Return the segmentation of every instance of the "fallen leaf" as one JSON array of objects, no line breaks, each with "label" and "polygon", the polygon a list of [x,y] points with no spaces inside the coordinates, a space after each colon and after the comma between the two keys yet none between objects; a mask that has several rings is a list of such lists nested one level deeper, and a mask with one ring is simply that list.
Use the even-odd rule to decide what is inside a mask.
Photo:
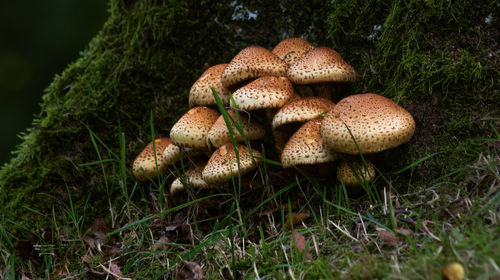
[{"label": "fallen leaf", "polygon": [[83,237],[83,240],[88,244],[90,248],[97,248],[100,252],[101,250],[101,246],[104,245],[105,237],[106,234],[112,231],[112,228],[108,226],[104,219],[102,218],[98,218],[94,220],[90,226],[89,233]]},{"label": "fallen leaf", "polygon": [[312,254],[308,251],[306,251],[306,241],[304,236],[297,231],[294,230],[294,234],[291,237],[291,247],[296,246],[297,250],[298,251],[302,253],[306,252],[306,257],[307,259],[311,259],[312,258]]},{"label": "fallen leaf", "polygon": [[389,246],[393,246],[393,247],[397,245],[397,239],[394,233],[391,232],[386,230],[381,230],[379,233],[379,237],[381,241],[385,244]]},{"label": "fallen leaf", "polygon": [[295,225],[306,219],[310,217],[310,211],[307,209],[302,212],[293,212],[291,216],[289,215],[286,220],[285,223],[285,227],[288,229],[290,229],[292,224]]},{"label": "fallen leaf", "polygon": [[[284,203],[279,207],[273,208],[259,213],[258,215],[261,216],[265,216],[273,213],[282,209],[288,210],[289,206],[288,203]],[[294,210],[298,207],[298,201],[293,201],[290,203],[290,207],[293,211]]]},{"label": "fallen leaf", "polygon": [[170,246],[169,243],[171,242],[169,238],[165,236],[162,236],[161,238],[152,245],[152,251],[166,251],[168,250]]},{"label": "fallen leaf", "polygon": [[121,277],[122,277],[122,273],[120,268],[115,262],[111,262],[109,266],[109,270],[115,275]]},{"label": "fallen leaf", "polygon": [[177,271],[175,278],[175,280],[202,280],[203,278],[203,271],[200,265],[195,262],[187,261],[183,261],[183,265]]}]

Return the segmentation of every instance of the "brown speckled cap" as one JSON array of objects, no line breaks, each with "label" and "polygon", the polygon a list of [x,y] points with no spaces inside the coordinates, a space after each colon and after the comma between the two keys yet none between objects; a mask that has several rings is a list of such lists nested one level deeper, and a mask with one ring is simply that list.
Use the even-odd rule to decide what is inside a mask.
[{"label": "brown speckled cap", "polygon": [[218,112],[207,107],[199,106],[191,109],[186,113],[175,123],[170,132],[170,137],[175,145],[182,147],[187,147],[199,149],[207,149],[209,148],[207,140],[207,136],[208,132],[219,116]]},{"label": "brown speckled cap", "polygon": [[279,43],[272,51],[273,53],[286,62],[289,67],[302,57],[310,50],[314,48],[312,44],[306,40],[301,38],[287,38]]},{"label": "brown speckled cap", "polygon": [[340,182],[341,178],[346,186],[361,186],[363,182],[368,183],[372,182],[375,178],[376,173],[374,166],[371,162],[365,159],[366,165],[365,167],[364,162],[359,158],[355,160],[342,160],[337,168],[337,178]]},{"label": "brown speckled cap", "polygon": [[286,76],[287,68],[286,63],[270,51],[260,46],[250,46],[240,51],[230,62],[224,70],[222,77],[222,82],[223,86],[228,87],[249,79],[264,76]]},{"label": "brown speckled cap", "polygon": [[[158,165],[158,170],[161,172],[165,170],[166,166],[162,159],[162,153],[166,146],[171,145],[171,139],[167,137],[163,138],[159,138],[155,140],[155,144],[156,154],[153,150],[153,142],[150,142],[142,151],[133,162],[132,172],[136,179],[140,181],[144,181],[148,180],[148,176],[151,178],[157,177],[157,171],[156,164]],[[147,176],[145,175],[141,169],[143,169]],[[156,156],[156,163],[155,161],[155,154]]]},{"label": "brown speckled cap", "polygon": [[274,115],[272,122],[272,127],[276,128],[283,125],[294,122],[304,122],[318,117],[322,114],[332,109],[336,105],[331,101],[321,97],[307,97],[302,99],[296,100],[286,104]]},{"label": "brown speckled cap", "polygon": [[[232,144],[228,143],[218,148],[212,155],[202,172],[203,179],[208,183],[218,183],[230,181],[233,173],[236,178],[238,175],[238,165],[235,151]],[[239,153],[240,165],[240,169],[239,171],[242,175],[256,168],[258,160],[253,157],[260,157],[261,153],[253,149],[251,156],[250,151],[245,145],[237,144],[237,148]]]},{"label": "brown speckled cap", "polygon": [[[375,153],[395,147],[410,140],[414,133],[415,129],[415,122],[411,114],[403,108],[388,98],[372,93],[366,93],[349,96],[341,100],[332,110],[327,113],[323,119],[321,127],[321,134],[325,142],[330,148],[342,153],[353,154],[360,154],[352,138],[353,136],[356,141],[361,153]],[[352,136],[351,136],[346,126],[350,129]]]},{"label": "brown speckled cap", "polygon": [[[162,154],[163,163],[168,166],[180,160],[181,156],[181,148],[175,144],[171,143],[165,148]],[[182,148],[182,157],[184,158],[188,158],[192,156],[203,154],[204,152],[203,150],[190,148]]]},{"label": "brown speckled cap", "polygon": [[337,153],[332,151],[326,147],[321,137],[320,132],[321,119],[317,118],[317,119],[310,120],[303,125],[299,130],[294,133],[283,149],[281,156],[281,162],[284,168],[286,168],[294,165],[313,164],[328,162],[336,160],[339,156]]},{"label": "brown speckled cap", "polygon": [[[226,123],[222,115],[221,115],[214,124],[208,133],[208,138],[211,142],[214,147],[219,147],[227,143],[231,143],[231,137]],[[265,134],[265,127],[261,124],[255,121],[251,121],[249,117],[246,113],[239,113],[240,117],[242,126],[246,139],[250,140],[254,140],[264,138]],[[245,140],[233,124],[231,123],[234,134],[235,139],[237,142],[241,142]],[[226,110],[231,117],[236,123],[238,120],[235,111],[232,109]]]},{"label": "brown speckled cap", "polygon": [[332,49],[327,47],[318,47],[311,50],[289,68],[287,74],[289,79],[295,84],[306,84],[326,82],[354,82],[356,78],[356,74],[353,68],[343,60],[339,53]]},{"label": "brown speckled cap", "polygon": [[212,86],[216,91],[224,104],[229,104],[229,90],[222,85],[222,74],[225,68],[229,64],[221,64],[210,67],[206,70],[196,82],[192,85],[189,95],[189,107],[198,106],[203,106],[214,105],[216,104],[211,88]]},{"label": "brown speckled cap", "polygon": [[185,188],[184,184],[189,184],[192,188],[199,189],[209,188],[214,187],[203,180],[202,175],[202,171],[205,165],[206,164],[196,164],[185,171],[182,179],[179,177],[174,180],[171,185],[170,189],[170,193],[173,195],[178,192],[184,190]]},{"label": "brown speckled cap", "polygon": [[290,81],[285,77],[264,76],[255,80],[235,91],[233,95],[233,98],[236,103],[231,105],[241,110],[251,110],[275,108],[279,108],[281,107],[297,96]]}]

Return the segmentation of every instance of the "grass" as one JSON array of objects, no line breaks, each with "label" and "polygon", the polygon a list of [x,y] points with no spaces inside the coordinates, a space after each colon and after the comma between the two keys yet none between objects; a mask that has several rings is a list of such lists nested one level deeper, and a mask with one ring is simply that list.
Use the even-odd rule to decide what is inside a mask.
[{"label": "grass", "polygon": [[[463,265],[469,279],[485,279],[500,275],[500,208],[499,204],[500,163],[498,143],[500,136],[483,140],[493,145],[477,157],[477,161],[435,179],[418,180],[421,184],[394,185],[393,177],[413,170],[434,154],[423,157],[393,173],[378,172],[378,176],[373,183],[362,183],[366,194],[356,197],[349,195],[348,188],[340,181],[315,176],[297,168],[294,173],[283,173],[278,162],[263,158],[256,176],[264,182],[264,194],[245,198],[242,176],[234,176],[228,193],[214,194],[176,205],[165,188],[173,179],[171,174],[162,174],[148,183],[140,184],[130,179],[130,172],[125,165],[125,135],[120,133],[118,155],[89,129],[89,134],[95,149],[95,160],[81,165],[100,170],[105,183],[104,188],[109,209],[102,209],[102,217],[86,224],[89,203],[75,205],[71,198],[71,190],[67,186],[68,203],[61,203],[50,214],[51,225],[24,229],[29,238],[23,239],[9,233],[9,224],[17,224],[13,219],[0,226],[0,275],[6,279],[17,279],[24,275],[32,279],[39,277],[58,279],[78,278],[89,279],[112,277],[123,279],[169,279],[184,273],[196,273],[198,267],[207,279],[371,279],[384,278],[407,279],[435,279],[440,277],[441,268],[453,260]],[[218,99],[218,104],[234,140],[233,126],[244,136],[244,131],[238,114],[237,120],[231,119]],[[222,199],[217,209],[204,209],[199,203],[211,199]],[[288,217],[309,212],[310,217],[295,223]],[[181,174],[185,167],[183,162],[172,174]],[[154,124],[151,117],[151,139],[155,138]],[[394,240],[385,238],[383,232],[392,233]],[[412,230],[410,234],[399,234],[400,229]],[[302,241],[291,236],[304,236]]]}]

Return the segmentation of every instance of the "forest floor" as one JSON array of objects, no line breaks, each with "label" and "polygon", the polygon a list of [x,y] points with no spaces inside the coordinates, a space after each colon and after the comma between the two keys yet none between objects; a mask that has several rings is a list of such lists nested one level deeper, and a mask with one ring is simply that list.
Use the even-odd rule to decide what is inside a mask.
[{"label": "forest floor", "polygon": [[[10,234],[4,226],[0,226],[2,278],[43,279],[172,279],[230,279],[380,279],[435,279],[440,277],[445,265],[456,262],[463,266],[467,279],[500,279],[500,133],[496,139],[481,139],[488,149],[477,155],[477,161],[438,178],[424,180],[413,172],[416,167],[435,155],[429,155],[396,172],[389,173],[379,172],[374,182],[364,185],[361,193],[355,194],[330,174],[325,175],[313,170],[283,170],[278,162],[266,159],[252,178],[235,177],[230,190],[200,194],[189,190],[188,197],[171,197],[166,190],[177,173],[184,165],[145,184],[128,180],[125,162],[94,135],[97,160],[84,165],[102,166],[102,173],[94,175],[109,178],[121,177],[119,191],[105,187],[107,207],[101,210],[103,215],[86,224],[92,201],[90,194],[84,208],[71,201],[71,193],[68,188],[69,203],[62,203],[51,213],[39,213],[34,209],[29,210],[50,219],[51,224],[26,228],[31,234],[31,238],[19,240]],[[406,182],[396,179],[400,173],[411,174]],[[104,166],[112,165],[115,174],[108,174]],[[13,220],[9,222],[23,227]]]}]

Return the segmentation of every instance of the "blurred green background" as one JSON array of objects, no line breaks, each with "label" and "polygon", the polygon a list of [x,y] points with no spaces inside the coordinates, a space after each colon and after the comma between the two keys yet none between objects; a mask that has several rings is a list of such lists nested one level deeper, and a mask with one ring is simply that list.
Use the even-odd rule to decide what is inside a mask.
[{"label": "blurred green background", "polygon": [[40,113],[39,105],[44,90],[51,82],[55,74],[61,73],[65,68],[67,64],[78,58],[80,51],[86,48],[89,41],[99,31],[107,17],[107,0],[92,0],[78,1],[72,0],[30,1],[28,2],[11,0],[9,1],[0,1],[0,136],[0,166],[10,159],[11,153],[21,141],[18,135],[31,126],[34,114]]}]

